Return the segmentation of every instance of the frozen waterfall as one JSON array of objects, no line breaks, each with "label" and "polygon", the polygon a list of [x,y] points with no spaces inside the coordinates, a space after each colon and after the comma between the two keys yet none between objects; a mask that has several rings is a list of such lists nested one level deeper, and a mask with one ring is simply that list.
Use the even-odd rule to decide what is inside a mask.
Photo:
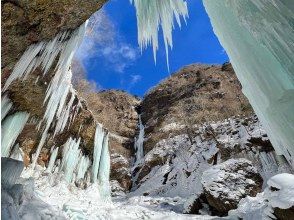
[{"label": "frozen waterfall", "polygon": [[215,32],[226,51],[242,85],[244,94],[246,95],[263,125],[277,153],[285,156],[289,163],[294,166],[294,80],[293,75],[294,71],[293,58],[294,54],[293,1],[291,0],[274,1],[262,0],[257,1],[253,0],[204,0],[204,4],[212,23]]},{"label": "frozen waterfall", "polygon": [[144,156],[144,150],[143,146],[144,142],[144,125],[142,124],[141,115],[139,115],[139,133],[138,138],[135,137],[134,149],[136,153],[136,163],[138,163]]}]

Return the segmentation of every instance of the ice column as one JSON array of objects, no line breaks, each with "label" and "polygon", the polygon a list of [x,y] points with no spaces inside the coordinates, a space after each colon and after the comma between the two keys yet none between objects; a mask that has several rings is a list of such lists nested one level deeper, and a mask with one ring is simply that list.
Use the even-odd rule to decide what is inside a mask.
[{"label": "ice column", "polygon": [[101,154],[103,146],[103,142],[105,134],[105,133],[101,125],[99,124],[97,124],[95,133],[94,146],[93,158],[92,171],[92,182],[97,182],[98,173],[99,169],[100,163]]},{"label": "ice column", "polygon": [[71,138],[70,137],[64,146],[63,151],[63,158],[60,170],[61,170],[64,172],[65,178],[67,182],[71,183],[73,179],[73,175],[78,163],[79,156],[81,152],[79,148],[80,140],[80,138],[77,140]]},{"label": "ice column", "polygon": [[293,1],[289,0],[276,1],[270,0],[204,0],[204,4],[212,23],[214,31],[225,49],[229,57],[235,71],[242,85],[244,94],[246,95],[263,125],[278,155],[284,155],[288,161],[293,167],[294,149],[294,71],[293,58],[294,54]]},{"label": "ice column", "polygon": [[59,147],[54,148],[54,146],[51,151],[51,154],[49,162],[47,169],[48,172],[52,172],[53,168],[55,164],[56,159],[58,154]]},{"label": "ice column", "polygon": [[12,107],[12,104],[10,100],[7,96],[8,95],[3,95],[1,99],[1,122],[4,119]]},{"label": "ice column", "polygon": [[110,168],[110,158],[108,146],[108,133],[104,135],[103,146],[100,159],[100,162],[98,174],[98,182],[100,186],[100,194],[102,198],[106,198],[110,196],[110,186],[109,182]]},{"label": "ice column", "polygon": [[144,125],[142,124],[141,115],[139,115],[139,133],[138,138],[135,138],[134,148],[136,152],[136,162],[139,162],[144,156],[144,151],[143,147],[144,139]]},{"label": "ice column", "polygon": [[86,172],[88,169],[90,165],[90,159],[86,156],[80,155],[80,157],[77,169],[77,178],[76,178],[77,180],[82,179],[85,177]]},{"label": "ice column", "polygon": [[185,20],[188,16],[188,10],[186,1],[184,0],[131,0],[136,8],[137,21],[138,31],[138,41],[141,51],[151,44],[153,48],[153,52],[155,63],[156,61],[156,52],[158,48],[158,31],[160,27],[162,28],[167,60],[167,65],[169,68],[168,53],[168,48],[173,46],[172,43],[172,31],[174,27],[174,17],[179,27],[181,27],[181,23],[180,19],[181,15]]},{"label": "ice column", "polygon": [[17,138],[23,129],[29,117],[29,113],[25,112],[17,112],[12,115],[8,116],[3,122],[1,128],[1,156],[4,157],[8,157],[10,153],[12,147]]}]

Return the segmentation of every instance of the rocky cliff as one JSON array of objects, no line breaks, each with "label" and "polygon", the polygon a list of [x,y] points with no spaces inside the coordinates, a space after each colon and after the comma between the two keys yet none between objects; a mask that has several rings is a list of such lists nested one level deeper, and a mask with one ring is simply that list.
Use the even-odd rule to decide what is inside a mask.
[{"label": "rocky cliff", "polygon": [[[184,132],[189,134],[192,138],[194,132],[193,125],[205,122],[221,120],[235,115],[241,115],[245,116],[253,112],[251,107],[246,97],[242,94],[241,87],[232,67],[228,62],[222,65],[210,65],[192,64],[181,69],[150,90],[145,96],[141,104],[141,111],[142,121],[145,127],[145,132],[144,153],[149,152],[159,140],[179,134]],[[167,131],[167,126],[175,126],[174,132]]]}]

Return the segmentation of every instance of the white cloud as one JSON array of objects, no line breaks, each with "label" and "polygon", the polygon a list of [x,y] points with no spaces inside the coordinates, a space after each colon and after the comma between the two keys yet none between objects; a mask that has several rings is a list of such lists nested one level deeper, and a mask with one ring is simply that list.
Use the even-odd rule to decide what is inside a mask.
[{"label": "white cloud", "polygon": [[141,80],[142,78],[142,76],[140,75],[131,75],[131,80],[130,84],[134,85],[135,84]]},{"label": "white cloud", "polygon": [[93,58],[102,59],[103,63],[104,63],[106,68],[110,68],[116,72],[120,73],[124,72],[126,67],[130,66],[138,57],[140,53],[139,53],[138,49],[129,44],[125,41],[123,39],[117,31],[117,29],[104,10],[100,10],[93,15],[91,17],[88,24],[86,34],[82,43],[76,54],[76,57],[86,63],[88,59],[92,57]]}]

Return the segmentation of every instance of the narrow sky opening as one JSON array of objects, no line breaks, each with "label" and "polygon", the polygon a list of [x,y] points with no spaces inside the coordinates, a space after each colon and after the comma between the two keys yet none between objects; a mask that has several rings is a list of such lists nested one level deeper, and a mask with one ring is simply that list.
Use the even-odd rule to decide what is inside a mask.
[{"label": "narrow sky opening", "polygon": [[121,89],[135,95],[142,96],[152,87],[171,74],[186,65],[194,63],[221,64],[228,61],[228,57],[214,34],[208,17],[203,6],[202,1],[198,0],[188,0],[189,17],[187,20],[187,25],[183,24],[181,29],[176,26],[173,32],[173,49],[169,52],[170,68],[170,73],[168,72],[166,64],[166,56],[161,29],[159,35],[159,49],[157,53],[157,62],[155,66],[153,56],[152,47],[147,48],[142,54],[138,45],[137,36],[137,28],[135,8],[131,5],[129,0],[111,0],[98,12],[91,17],[89,28],[82,44],[76,54],[76,58],[83,67],[89,80],[95,81],[100,88],[105,89]]}]

